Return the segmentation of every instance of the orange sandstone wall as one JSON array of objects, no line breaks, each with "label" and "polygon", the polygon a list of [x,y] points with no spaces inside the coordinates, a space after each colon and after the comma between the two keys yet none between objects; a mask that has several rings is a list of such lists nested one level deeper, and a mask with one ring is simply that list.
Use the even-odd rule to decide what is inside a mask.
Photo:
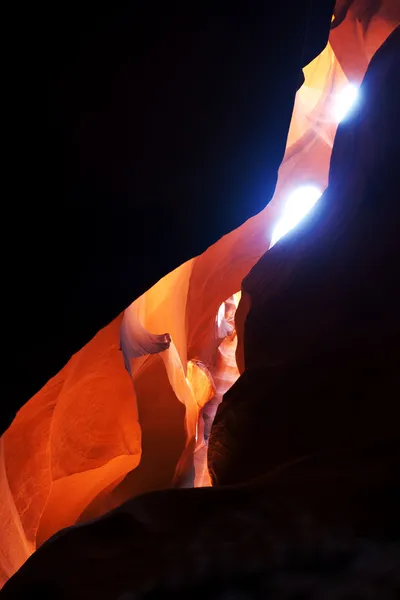
[{"label": "orange sandstone wall", "polygon": [[[205,467],[204,431],[198,429],[199,414],[204,405],[222,394],[224,369],[230,385],[239,374],[231,357],[237,340],[232,329],[223,344],[216,317],[221,303],[240,290],[242,280],[269,247],[273,228],[281,213],[286,196],[295,185],[311,182],[326,188],[331,150],[337,125],[331,110],[335,97],[349,80],[359,82],[373,53],[397,24],[397,2],[382,2],[379,11],[359,20],[363,3],[355,2],[341,25],[332,32],[329,45],[305,70],[305,83],[297,95],[286,151],[273,200],[263,211],[223,238],[199,256],[167,275],[77,353],[60,372],[21,409],[0,442],[0,586],[18,569],[33,551],[51,535],[66,526],[103,513],[127,499],[143,492],[175,485],[190,485],[194,478],[203,486],[209,483]],[[120,346],[121,324],[126,339],[134,346],[131,354],[124,354],[131,373],[126,370]],[[167,332],[171,341],[164,347]],[[227,349],[231,356],[222,356]]]}]

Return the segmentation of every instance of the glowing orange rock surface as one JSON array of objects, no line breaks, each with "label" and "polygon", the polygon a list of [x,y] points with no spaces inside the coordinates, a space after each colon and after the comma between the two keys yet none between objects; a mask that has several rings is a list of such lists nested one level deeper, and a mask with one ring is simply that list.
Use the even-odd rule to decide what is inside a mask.
[{"label": "glowing orange rock surface", "polygon": [[[217,317],[219,306],[240,290],[242,280],[269,247],[274,226],[282,211],[284,199],[293,187],[311,181],[322,188],[326,187],[331,150],[337,125],[331,109],[335,98],[350,81],[359,83],[373,53],[398,23],[395,2],[382,2],[380,12],[371,14],[367,24],[356,20],[361,2],[356,2],[343,23],[332,32],[330,42],[321,55],[305,69],[305,83],[297,95],[286,151],[273,200],[263,211],[161,280],[74,356],[60,372],[20,410],[10,427],[0,440],[0,586],[12,575],[38,546],[63,527],[101,514],[136,494],[173,485],[185,485],[209,483],[205,465],[207,403],[211,400],[215,406],[239,374],[233,359],[237,335],[229,326],[229,306],[219,323]],[[120,331],[125,362],[120,347]]]}]

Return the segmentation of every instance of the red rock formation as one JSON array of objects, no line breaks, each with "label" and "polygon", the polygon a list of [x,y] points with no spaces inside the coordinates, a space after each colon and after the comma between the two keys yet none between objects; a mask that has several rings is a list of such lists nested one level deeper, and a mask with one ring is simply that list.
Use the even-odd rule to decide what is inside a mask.
[{"label": "red rock formation", "polygon": [[[284,162],[281,167],[275,197],[267,208],[204,252],[166,276],[125,311],[122,344],[132,377],[125,369],[120,347],[121,317],[114,321],[81,350],[53,380],[23,407],[1,441],[0,512],[4,529],[0,544],[0,583],[9,578],[37,547],[61,528],[102,514],[137,495],[181,483],[192,467],[199,411],[216,389],[220,393],[221,340],[214,328],[219,305],[240,289],[241,281],[269,247],[272,232],[290,187],[311,179],[325,188],[331,149],[337,122],[328,116],[333,95],[347,83],[346,68],[340,65],[330,44],[305,71],[305,84],[297,96]],[[359,425],[369,436],[372,417],[377,434],[395,432],[396,419],[363,408],[363,404],[379,395],[390,410],[389,397],[396,375],[388,376],[396,355],[397,297],[389,292],[392,280],[386,274],[396,272],[398,254],[394,236],[382,233],[383,227],[396,229],[398,221],[387,219],[391,196],[385,192],[378,211],[365,201],[365,181],[368,181],[368,198],[376,199],[394,174],[383,169],[377,183],[373,174],[386,164],[381,153],[386,151],[385,118],[394,130],[397,113],[382,95],[381,111],[374,110],[366,126],[360,120],[356,137],[344,127],[337,141],[331,172],[332,184],[309,222],[265,255],[245,281],[243,298],[236,315],[239,341],[243,340],[244,317],[248,311],[244,342],[238,344],[239,367],[247,372],[227,395],[223,406],[241,405],[229,423],[224,419],[230,410],[220,410],[213,436],[211,459],[213,475],[220,482],[246,479],[274,465],[340,439],[342,429],[348,442]],[[365,335],[364,320],[353,321],[352,314],[372,310],[383,298],[386,311],[375,319],[384,337]],[[366,78],[364,85],[370,102],[380,101],[382,85],[386,85],[385,70],[378,69],[378,82]],[[357,426],[347,418],[345,407],[359,390],[365,376]],[[156,344],[170,347],[159,354],[143,355],[140,348],[152,351]],[[329,405],[330,429],[318,427]],[[233,424],[234,449],[226,443],[225,433]],[[335,30],[335,44],[339,44],[345,22]],[[384,387],[376,367],[387,374]],[[285,418],[289,407],[291,411],[290,429]],[[354,141],[359,152],[346,151]],[[387,27],[380,29],[381,42],[387,34]],[[340,398],[341,409],[333,410]],[[341,377],[337,376],[340,355]],[[399,138],[393,130],[393,143]]]},{"label": "red rock formation", "polygon": [[[339,549],[339,556],[327,554],[323,560],[329,571],[322,580],[329,583],[329,594],[334,583],[332,565],[342,564],[352,593],[360,583],[355,573],[348,572],[342,551],[361,543],[356,539],[360,537],[370,559],[374,541],[389,542],[400,539],[398,505],[400,501],[399,468],[399,445],[382,444],[368,450],[362,448],[353,454],[337,453],[313,457],[287,466],[248,486],[203,488],[156,492],[133,499],[106,516],[86,525],[72,527],[62,532],[41,547],[6,585],[3,591],[4,600],[23,600],[32,596],[57,600],[121,600],[128,591],[133,597],[146,591],[158,591],[157,598],[187,593],[191,595],[200,590],[208,597],[220,588],[215,583],[238,586],[240,579],[250,571],[252,580],[264,572],[270,573],[276,567],[290,577],[290,569],[284,561],[296,548],[304,558],[310,550],[323,557],[327,550]],[[377,598],[396,596],[400,558],[398,550],[384,561],[385,568],[380,578],[368,579],[365,559],[361,584],[366,585],[369,596],[375,589]],[[311,586],[314,577],[324,575],[320,564],[311,562],[306,572],[307,580]],[[385,584],[392,568],[395,576],[386,590]],[[297,578],[305,567],[304,563],[295,566]],[[341,585],[337,597],[342,598],[344,577],[339,576]],[[350,555],[350,565],[355,563]]]}]

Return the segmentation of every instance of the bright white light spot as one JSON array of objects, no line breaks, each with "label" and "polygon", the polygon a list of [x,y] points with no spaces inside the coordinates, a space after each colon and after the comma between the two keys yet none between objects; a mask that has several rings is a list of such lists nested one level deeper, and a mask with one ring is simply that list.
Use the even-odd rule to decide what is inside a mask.
[{"label": "bright white light spot", "polygon": [[288,198],[282,217],[276,226],[272,234],[271,247],[282,237],[295,227],[312,208],[318,200],[322,194],[322,192],[318,187],[311,185],[307,185],[296,188]]},{"label": "bright white light spot", "polygon": [[223,319],[225,315],[225,302],[223,302],[220,306],[217,315],[217,324],[218,328],[220,327]]},{"label": "bright white light spot", "polygon": [[334,99],[334,103],[333,110],[335,119],[339,122],[343,120],[350,112],[355,105],[358,99],[359,91],[358,87],[353,84],[348,84],[338,93]]}]

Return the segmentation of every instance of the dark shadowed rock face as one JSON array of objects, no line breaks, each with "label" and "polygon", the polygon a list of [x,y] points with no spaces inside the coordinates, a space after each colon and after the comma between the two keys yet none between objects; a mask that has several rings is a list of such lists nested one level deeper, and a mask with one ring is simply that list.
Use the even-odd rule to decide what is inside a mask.
[{"label": "dark shadowed rock face", "polygon": [[244,374],[225,396],[216,416],[209,445],[209,466],[216,484],[237,484],[261,475],[277,465],[323,450],[346,448],[350,451],[370,441],[397,437],[400,414],[399,396],[400,378],[397,366],[400,358],[400,279],[399,274],[400,246],[398,228],[400,220],[398,153],[400,132],[398,109],[400,98],[400,73],[397,62],[400,49],[400,31],[399,27],[374,56],[362,85],[360,106],[353,117],[339,126],[333,150],[328,188],[310,218],[265,254],[243,282],[250,310],[237,312],[245,324],[237,329],[244,332]]},{"label": "dark shadowed rock face", "polygon": [[[165,588],[191,586],[197,580],[213,589],[212,578],[234,578],[236,573],[274,570],[281,561],[299,551],[303,559],[311,549],[313,564],[300,566],[314,578],[320,573],[321,565],[314,564],[316,554],[337,548],[341,551],[367,537],[370,543],[391,545],[400,539],[399,521],[397,516],[400,499],[399,443],[385,443],[351,453],[326,453],[284,466],[251,484],[245,486],[204,488],[156,492],[133,499],[107,516],[85,525],[72,527],[59,533],[42,546],[4,587],[2,592],[4,599],[50,598],[54,600],[117,600],[127,590],[135,593],[160,586]],[[325,567],[332,569],[327,556]]]},{"label": "dark shadowed rock face", "polygon": [[[264,561],[262,569],[279,567],[278,548],[314,549],[322,547],[321,529],[312,525],[315,521],[354,540],[361,537],[388,542],[399,541],[400,469],[400,447],[398,439],[399,358],[398,218],[399,214],[398,171],[393,168],[393,154],[398,136],[399,81],[393,57],[400,40],[398,30],[374,59],[364,81],[364,103],[356,119],[339,130],[333,154],[329,189],[309,225],[290,235],[263,258],[243,284],[252,301],[245,328],[245,372],[220,406],[211,436],[210,464],[216,484],[236,484],[207,489],[171,490],[138,497],[101,519],[65,530],[44,544],[6,585],[2,592],[3,599],[48,598],[56,600],[122,600],[122,593],[141,591],[162,580],[175,584],[211,571],[235,570]],[[257,476],[263,477],[245,486],[241,483]]]}]

